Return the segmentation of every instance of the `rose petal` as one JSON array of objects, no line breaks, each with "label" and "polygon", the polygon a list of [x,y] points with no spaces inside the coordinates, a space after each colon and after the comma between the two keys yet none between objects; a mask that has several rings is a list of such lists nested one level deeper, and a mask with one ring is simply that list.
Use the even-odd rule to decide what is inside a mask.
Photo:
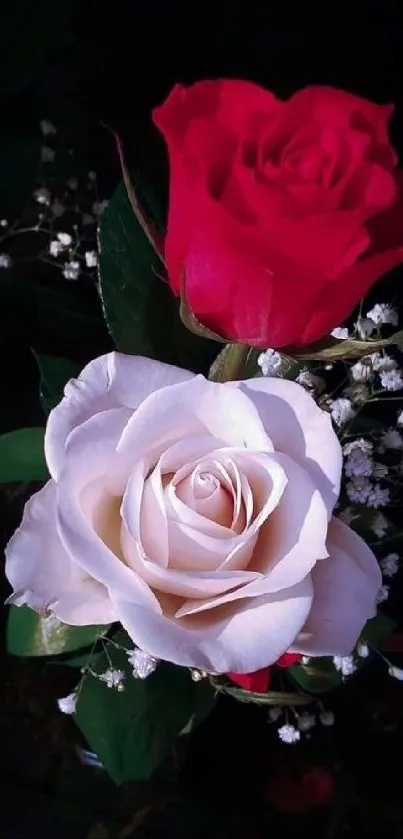
[{"label": "rose petal", "polygon": [[[357,261],[355,265],[345,271],[337,278],[323,287],[321,295],[317,298],[316,307],[312,309],[301,338],[301,344],[309,344],[328,334],[334,327],[339,325],[350,315],[352,310],[361,298],[365,296],[375,281],[394,268],[403,263],[403,246],[374,253],[371,247],[372,254]],[[403,238],[399,241],[403,243]]]},{"label": "rose petal", "polygon": [[97,414],[81,426],[75,429],[69,436],[67,456],[58,490],[56,513],[58,528],[64,547],[77,564],[92,577],[101,582],[110,589],[114,589],[123,595],[131,597],[136,602],[145,602],[153,609],[161,610],[159,604],[146,583],[114,553],[109,548],[95,531],[92,521],[86,516],[84,488],[93,481],[101,477],[112,495],[122,478],[126,465],[116,456],[116,445],[119,434],[121,415],[128,409],[117,409]]},{"label": "rose petal", "polygon": [[6,548],[6,575],[15,591],[10,601],[19,605],[26,604],[35,610],[45,610],[49,607],[58,619],[72,625],[108,624],[117,620],[116,612],[109,598],[107,589],[80,569],[72,560],[63,546],[56,528],[55,506],[57,488],[53,481],[49,481],[41,490],[30,498],[25,507],[22,523],[9,542]]},{"label": "rose petal", "polygon": [[[204,435],[208,433],[224,440],[227,444],[235,446],[246,446],[270,451],[272,447],[253,402],[234,388],[223,388],[221,384],[208,381],[200,375],[190,380],[153,393],[144,401],[129,421],[118,445],[118,451],[123,454],[154,451],[158,457],[167,446],[182,436]],[[178,413],[178,404],[181,409]]]},{"label": "rose petal", "polygon": [[230,672],[226,674],[231,680],[246,690],[261,693],[267,693],[269,688],[270,678],[270,668],[266,667],[253,673],[242,674]]},{"label": "rose petal", "polygon": [[191,379],[194,375],[188,371],[143,357],[125,355],[114,352],[95,359],[84,368],[78,378],[67,383],[64,398],[49,415],[45,438],[45,453],[50,473],[56,480],[64,461],[65,453],[65,444],[68,434],[75,428],[99,411],[123,406],[134,409],[152,392],[166,386]]},{"label": "rose petal", "polygon": [[219,610],[179,621],[156,613],[121,598],[115,598],[114,603],[121,622],[135,643],[142,649],[146,649],[153,656],[184,666],[193,667],[213,673],[249,673],[263,668],[273,663],[287,650],[305,621],[311,607],[313,589],[310,576],[284,594],[270,595],[237,605],[236,611],[223,612]]},{"label": "rose petal", "polygon": [[314,588],[314,598],[311,612],[303,629],[292,645],[292,651],[308,655],[319,656],[338,655],[345,656],[351,653],[367,620],[376,614],[376,596],[382,582],[382,578],[378,563],[371,550],[359,536],[340,520],[333,518],[329,526],[328,541],[329,559],[317,563],[312,573]]},{"label": "rose petal", "polygon": [[283,589],[298,582],[306,576],[318,560],[327,557],[326,540],[328,527],[327,510],[325,504],[310,475],[289,457],[283,454],[273,455],[283,468],[288,480],[283,493],[270,517],[260,530],[252,561],[249,566],[250,570],[259,570],[266,576],[268,587],[267,592]]},{"label": "rose petal", "polygon": [[241,382],[228,384],[228,386],[242,389],[253,401],[257,408],[268,435],[273,443],[275,451],[284,452],[310,473],[315,484],[320,490],[328,509],[329,518],[339,495],[342,465],[342,454],[340,444],[332,426],[330,415],[318,407],[311,396],[299,385],[291,381],[274,378],[261,377]]},{"label": "rose petal", "polygon": [[243,585],[253,580],[259,579],[261,575],[257,572],[241,571],[217,571],[213,573],[198,569],[203,568],[203,558],[208,555],[206,548],[200,557],[197,552],[204,548],[204,542],[208,537],[196,532],[192,541],[193,546],[194,568],[190,572],[186,570],[177,570],[171,567],[165,568],[149,561],[142,550],[140,543],[136,543],[122,524],[121,541],[122,548],[127,563],[155,590],[185,598],[213,597]]}]

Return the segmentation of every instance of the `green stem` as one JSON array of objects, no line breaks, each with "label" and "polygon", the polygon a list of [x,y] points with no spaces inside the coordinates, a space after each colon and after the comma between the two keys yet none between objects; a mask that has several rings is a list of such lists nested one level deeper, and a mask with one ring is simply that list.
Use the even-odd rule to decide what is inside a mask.
[{"label": "green stem", "polygon": [[244,378],[246,363],[250,347],[244,344],[236,343],[228,343],[221,351],[211,366],[209,374],[209,381],[224,383],[223,382],[239,380]]}]

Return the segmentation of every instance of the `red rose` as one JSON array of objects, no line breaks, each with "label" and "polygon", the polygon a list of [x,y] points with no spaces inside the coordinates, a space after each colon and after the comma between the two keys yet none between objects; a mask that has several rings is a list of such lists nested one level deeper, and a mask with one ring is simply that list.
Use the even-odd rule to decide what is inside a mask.
[{"label": "red rose", "polygon": [[319,807],[328,807],[332,803],[335,793],[335,786],[332,773],[324,767],[317,766],[295,775],[287,769],[280,770],[277,776],[271,779],[267,788],[267,796],[275,808],[282,812],[306,814]]},{"label": "red rose", "polygon": [[331,87],[314,86],[303,89],[284,102],[253,83],[231,80],[202,81],[187,89],[178,85],[153,115],[168,144],[171,173],[169,216],[165,252],[171,288],[179,295],[181,280],[185,275],[187,300],[198,320],[223,337],[256,346],[273,348],[314,342],[340,324],[375,281],[403,260],[403,181],[396,169],[396,156],[388,140],[388,123],[393,107],[376,104]]}]

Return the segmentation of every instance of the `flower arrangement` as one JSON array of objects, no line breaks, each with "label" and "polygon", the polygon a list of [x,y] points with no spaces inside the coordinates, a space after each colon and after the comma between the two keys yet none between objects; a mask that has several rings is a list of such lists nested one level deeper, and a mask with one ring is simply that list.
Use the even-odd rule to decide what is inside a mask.
[{"label": "flower arrangement", "polygon": [[[381,276],[403,262],[402,177],[387,133],[391,110],[333,88],[309,87],[284,102],[250,82],[219,80],[174,89],[153,117],[167,141],[170,166],[170,192],[166,233],[151,200],[133,185],[118,137],[124,182],[104,208],[97,199],[99,254],[55,227],[50,191],[40,186],[35,199],[43,205],[50,260],[62,259],[66,281],[99,267],[97,285],[116,350],[95,358],[66,383],[61,401],[47,401],[46,431],[9,438],[2,447],[26,440],[31,456],[27,478],[47,481],[27,502],[21,524],[6,547],[6,573],[11,586],[8,638],[12,653],[50,656],[80,670],[74,691],[58,700],[61,712],[73,715],[94,753],[117,782],[149,776],[177,739],[204,719],[220,693],[268,707],[268,717],[284,743],[296,743],[316,724],[331,726],[335,715],[322,696],[380,657],[393,678],[403,679],[403,672],[384,652],[395,624],[382,608],[399,565],[399,523],[394,515],[403,471],[402,374],[397,312],[389,302],[365,303],[364,297]],[[388,408],[388,425],[376,417],[380,402]],[[0,263],[6,271],[12,258],[4,251]],[[44,163],[52,161],[51,147],[45,146]]]}]

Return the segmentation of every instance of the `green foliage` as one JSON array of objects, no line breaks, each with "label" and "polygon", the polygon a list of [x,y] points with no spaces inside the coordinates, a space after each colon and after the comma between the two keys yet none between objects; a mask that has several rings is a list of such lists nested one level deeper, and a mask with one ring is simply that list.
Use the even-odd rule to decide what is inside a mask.
[{"label": "green foliage", "polygon": [[40,372],[40,397],[42,405],[46,414],[59,403],[63,396],[64,385],[72,378],[76,378],[81,370],[81,365],[76,362],[60,357],[34,353]]},{"label": "green foliage", "polygon": [[65,624],[59,621],[52,615],[46,618],[42,617],[37,613],[26,606],[17,607],[12,605],[9,610],[7,628],[7,648],[9,653],[18,656],[30,657],[59,655],[81,649],[94,643],[99,636],[107,632],[108,626],[103,625],[78,627]]},{"label": "green foliage", "polygon": [[111,333],[118,349],[129,354],[140,354],[197,371],[207,373],[210,364],[220,347],[215,343],[196,336],[186,330],[179,317],[179,305],[164,278],[165,270],[134,214],[123,184],[121,183],[101,217],[99,262],[101,292],[106,319]]},{"label": "green foliage", "polygon": [[[122,670],[125,674],[125,689],[121,692],[107,687],[105,683],[91,675],[86,676],[77,702],[76,720],[91,749],[96,752],[114,781],[119,784],[131,780],[142,780],[148,778],[171,750],[177,736],[185,729],[192,718],[200,720],[211,709],[213,689],[209,685],[193,682],[187,669],[163,663],[158,666],[156,672],[144,680],[133,678],[125,651],[108,644],[107,652],[98,657],[92,668],[100,675],[110,667]],[[126,646],[131,646],[128,637],[119,632],[114,641]]]},{"label": "green foliage", "polygon": [[48,473],[44,452],[44,429],[37,427],[19,429],[0,435],[0,483],[20,481],[43,481],[47,479]]}]

